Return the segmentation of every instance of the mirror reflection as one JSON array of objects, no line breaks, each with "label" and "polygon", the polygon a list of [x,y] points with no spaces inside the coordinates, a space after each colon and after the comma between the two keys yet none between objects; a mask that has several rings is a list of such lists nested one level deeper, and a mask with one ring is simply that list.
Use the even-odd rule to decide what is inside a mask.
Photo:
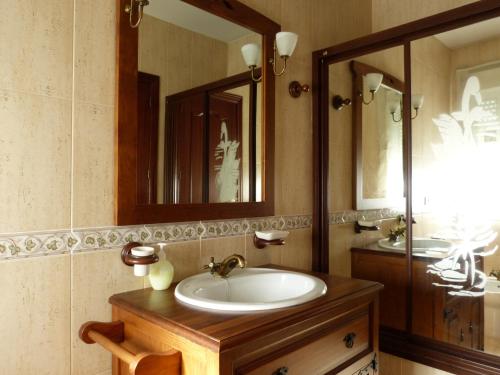
[{"label": "mirror reflection", "polygon": [[356,194],[355,209],[370,209],[392,207],[403,208],[404,202],[403,152],[402,97],[404,82],[387,72],[370,65],[355,61],[351,61],[351,67],[353,78],[354,95],[353,102],[353,121],[355,156],[355,165],[360,167],[356,175],[354,195]]},{"label": "mirror reflection", "polygon": [[499,241],[497,234],[500,227],[500,200],[498,196],[499,176],[495,166],[500,157],[500,125],[498,107],[500,100],[500,44],[499,19],[494,19],[412,42],[412,91],[424,93],[427,104],[413,121],[413,209],[416,221],[414,225],[413,251],[422,253],[415,279],[413,300],[415,315],[432,313],[434,318],[424,324],[414,318],[413,326],[415,333],[464,347],[500,355],[500,260],[497,251]]},{"label": "mirror reflection", "polygon": [[404,52],[401,46],[357,57],[354,61],[345,61],[329,65],[329,95],[331,102],[329,108],[330,150],[329,212],[339,218],[330,227],[329,255],[331,274],[378,281],[385,285],[380,296],[380,322],[382,326],[405,330],[407,314],[406,290],[407,286],[406,227],[403,211],[394,210],[397,206],[404,209],[405,202],[404,193],[403,150],[401,111],[401,102],[404,89]]},{"label": "mirror reflection", "polygon": [[[144,10],[144,16],[139,29],[138,66],[138,196],[138,204],[176,204],[262,201],[262,148],[263,136],[261,116],[262,83],[254,81],[242,55],[241,46],[251,43],[261,47],[262,38],[259,34],[178,0],[153,1]],[[260,60],[256,68],[256,74],[260,73]]]}]

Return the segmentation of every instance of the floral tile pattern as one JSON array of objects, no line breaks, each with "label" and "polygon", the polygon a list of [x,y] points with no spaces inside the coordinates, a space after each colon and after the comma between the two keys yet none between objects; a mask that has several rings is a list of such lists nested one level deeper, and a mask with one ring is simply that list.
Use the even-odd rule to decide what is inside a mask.
[{"label": "floral tile pattern", "polygon": [[77,244],[76,240],[69,231],[61,231],[62,232],[26,233],[0,236],[0,260],[20,258],[35,256],[51,255],[68,253]]},{"label": "floral tile pattern", "polygon": [[237,220],[219,221],[208,221],[200,223],[204,229],[201,238],[211,238],[233,236],[241,236],[245,234],[248,230],[248,224],[245,225],[246,219]]},{"label": "floral tile pattern", "polygon": [[[36,256],[42,256],[77,252],[92,251],[120,247],[131,241],[148,243],[165,241],[166,242],[193,241],[201,239],[234,236],[242,236],[246,234],[251,234],[257,230],[267,230],[271,229],[284,230],[291,230],[312,227],[312,215],[261,217],[256,218],[159,224],[136,226],[90,228],[60,231],[35,232],[0,235],[0,260],[4,260]],[[369,220],[376,220],[394,217],[400,213],[395,210],[387,209],[379,210],[353,211],[343,211],[330,213],[329,224],[350,223],[360,219]]]},{"label": "floral tile pattern", "polygon": [[329,225],[337,224],[352,223],[358,220],[379,220],[393,218],[401,214],[401,212],[397,210],[389,208],[382,209],[369,210],[353,211],[354,210],[346,211],[342,211],[334,212],[330,213],[329,218]]}]

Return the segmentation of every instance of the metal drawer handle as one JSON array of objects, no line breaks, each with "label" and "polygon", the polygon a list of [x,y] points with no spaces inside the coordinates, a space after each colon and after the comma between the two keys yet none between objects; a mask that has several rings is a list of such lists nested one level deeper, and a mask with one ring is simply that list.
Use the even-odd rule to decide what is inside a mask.
[{"label": "metal drawer handle", "polygon": [[349,332],[344,338],[343,341],[345,342],[345,346],[348,348],[352,348],[354,345],[354,340],[356,336],[357,335],[353,332]]},{"label": "metal drawer handle", "polygon": [[275,371],[272,375],[287,375],[288,373],[288,368],[286,367],[281,367]]}]

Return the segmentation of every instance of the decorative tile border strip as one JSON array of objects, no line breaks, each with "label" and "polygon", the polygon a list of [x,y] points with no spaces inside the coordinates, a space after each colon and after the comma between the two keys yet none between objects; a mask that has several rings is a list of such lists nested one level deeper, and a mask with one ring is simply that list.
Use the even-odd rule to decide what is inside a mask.
[{"label": "decorative tile border strip", "polygon": [[118,248],[129,242],[136,241],[148,243],[161,241],[170,242],[191,241],[195,240],[233,236],[241,236],[259,230],[275,229],[292,230],[312,227],[312,215],[298,215],[296,216],[282,216],[242,219],[173,223],[118,227],[91,228],[68,230],[40,232],[32,232],[0,235],[0,260],[17,259],[21,258],[93,251],[104,249]]},{"label": "decorative tile border strip", "polygon": [[69,231],[52,231],[50,232],[37,232],[23,233],[6,236],[0,236],[0,259],[24,258],[34,256],[63,254],[70,252],[78,245],[78,239]]},{"label": "decorative tile border strip", "polygon": [[[260,230],[276,229],[281,230],[293,230],[312,227],[312,215],[295,215],[293,216],[281,216],[225,220],[173,223],[118,227],[93,228],[69,230],[40,232],[34,232],[0,235],[0,260],[17,259],[21,258],[83,252],[104,249],[118,248],[129,242],[136,241],[148,243],[164,241],[169,242],[191,241],[203,239],[219,238],[231,236],[242,236]],[[342,211],[331,213],[329,217],[329,224],[351,223],[358,219],[371,220],[378,220],[396,217],[400,213],[392,209],[383,209],[379,210],[353,211]]]},{"label": "decorative tile border strip", "polygon": [[365,210],[355,211],[351,210],[343,211],[339,211],[330,213],[329,218],[329,224],[331,225],[338,224],[353,223],[358,220],[368,220],[370,221],[387,219],[394,218],[401,214],[401,212],[395,209],[389,208],[383,208],[385,209]]}]

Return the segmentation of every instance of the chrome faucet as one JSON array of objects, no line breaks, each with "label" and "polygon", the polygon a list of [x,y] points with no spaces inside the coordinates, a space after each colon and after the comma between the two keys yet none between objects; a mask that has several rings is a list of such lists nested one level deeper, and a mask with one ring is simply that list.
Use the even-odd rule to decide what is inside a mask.
[{"label": "chrome faucet", "polygon": [[232,270],[238,266],[240,268],[244,268],[246,265],[246,261],[244,257],[238,254],[234,254],[229,256],[219,263],[215,262],[214,257],[210,257],[210,263],[202,268],[209,269],[212,275],[218,274],[217,275],[223,278],[227,278],[229,274]]}]

